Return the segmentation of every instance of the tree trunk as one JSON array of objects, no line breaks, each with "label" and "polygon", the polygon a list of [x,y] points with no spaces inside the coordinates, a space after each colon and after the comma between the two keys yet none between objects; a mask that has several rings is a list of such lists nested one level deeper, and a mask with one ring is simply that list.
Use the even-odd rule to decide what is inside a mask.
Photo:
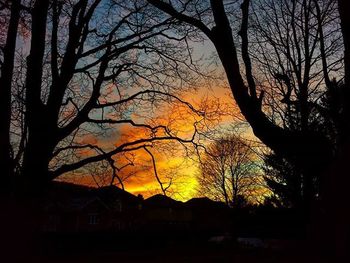
[{"label": "tree trunk", "polygon": [[23,167],[22,174],[19,179],[18,183],[20,184],[20,194],[28,195],[32,195],[42,194],[50,180],[48,172],[48,168],[49,164],[55,144],[49,136],[42,130],[36,130],[29,138],[23,157]]},{"label": "tree trunk", "polygon": [[350,8],[350,4],[348,0],[338,0],[338,5],[341,22],[341,26],[343,38],[344,48],[344,56],[345,78],[345,85],[343,97],[343,102],[344,108],[342,116],[341,125],[341,136],[340,140],[343,145],[349,139],[350,125],[349,116],[350,118],[350,105],[349,101],[350,97],[350,17],[348,11]]},{"label": "tree trunk", "polygon": [[349,1],[347,0],[338,0],[338,6],[340,15],[342,32],[344,45],[344,56],[345,76],[345,82],[348,86],[350,82],[350,19],[348,11],[349,11],[350,5]]},{"label": "tree trunk", "polygon": [[1,68],[0,89],[0,118],[1,122],[0,129],[0,151],[1,175],[0,194],[11,191],[11,182],[13,179],[13,159],[11,156],[10,131],[11,113],[11,91],[14,62],[14,58],[18,26],[20,15],[20,1],[18,0],[12,2],[10,20],[6,40],[6,44],[3,51],[4,53],[4,60]]},{"label": "tree trunk", "polygon": [[46,31],[46,23],[48,12],[49,1],[43,0],[36,0],[32,13],[31,49],[27,61],[26,90],[26,119],[28,126],[28,139],[25,151],[23,157],[23,168],[22,175],[19,181],[21,185],[20,189],[25,193],[34,193],[44,187],[47,181],[48,165],[50,158],[50,151],[53,146],[53,129],[50,129],[52,120],[48,117],[47,110],[41,99],[41,91],[43,67],[43,61],[45,49]]}]

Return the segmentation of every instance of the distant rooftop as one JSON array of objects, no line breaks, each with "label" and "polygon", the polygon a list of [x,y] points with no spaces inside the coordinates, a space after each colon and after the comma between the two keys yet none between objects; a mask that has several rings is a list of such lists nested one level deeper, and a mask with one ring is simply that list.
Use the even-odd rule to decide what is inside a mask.
[{"label": "distant rooftop", "polygon": [[146,199],[145,200],[144,202],[146,206],[151,207],[168,207],[181,206],[183,203],[181,201],[177,201],[169,197],[165,196],[161,194],[157,194],[155,195],[150,197]]}]

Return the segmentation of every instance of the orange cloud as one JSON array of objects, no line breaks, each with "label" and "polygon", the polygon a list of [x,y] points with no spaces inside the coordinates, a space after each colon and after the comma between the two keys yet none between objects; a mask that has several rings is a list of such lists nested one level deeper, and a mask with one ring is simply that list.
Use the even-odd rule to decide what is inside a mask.
[{"label": "orange cloud", "polygon": [[[195,129],[194,123],[201,129],[213,129],[217,126],[234,121],[232,115],[238,114],[228,90],[224,88],[218,88],[214,91],[209,89],[199,89],[197,94],[189,93],[182,94],[181,99],[190,102],[201,112],[205,112],[204,116],[196,114],[187,106],[177,101],[165,102],[160,106],[156,107],[154,112],[150,112],[149,108],[137,110],[129,116],[136,123],[144,123],[153,126],[164,125],[176,136],[187,139],[191,138]],[[159,178],[165,187],[171,182],[172,184],[169,189],[169,194],[180,200],[186,200],[196,195],[198,165],[195,160],[195,156],[187,156],[191,152],[185,152],[181,145],[175,141],[152,142],[152,147],[147,148],[152,152],[156,161],[156,166]],[[140,149],[130,152],[117,154],[113,157],[118,168],[125,167],[117,173],[123,181],[126,189],[134,194],[142,194],[145,198],[160,191],[160,186],[155,177],[154,169],[151,161],[151,157],[144,149]],[[80,144],[91,144],[112,148],[137,140],[154,136],[165,136],[164,130],[159,129],[154,133],[145,127],[136,127],[129,124],[123,124],[118,126],[111,136],[101,138],[91,134],[81,138]],[[65,176],[65,180],[74,180],[82,184],[93,185],[97,183],[111,183],[111,169],[107,170],[93,176],[88,170],[84,170],[77,174]],[[94,150],[85,150],[80,152],[81,156],[89,156],[95,154]],[[112,86],[107,89],[112,90]]]}]

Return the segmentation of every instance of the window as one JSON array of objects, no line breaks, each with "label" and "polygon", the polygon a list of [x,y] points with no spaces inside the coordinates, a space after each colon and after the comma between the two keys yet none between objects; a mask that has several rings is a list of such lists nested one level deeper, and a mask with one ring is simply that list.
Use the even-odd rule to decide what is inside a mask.
[{"label": "window", "polygon": [[89,214],[89,221],[88,221],[90,225],[97,225],[99,223],[99,219],[98,214]]}]

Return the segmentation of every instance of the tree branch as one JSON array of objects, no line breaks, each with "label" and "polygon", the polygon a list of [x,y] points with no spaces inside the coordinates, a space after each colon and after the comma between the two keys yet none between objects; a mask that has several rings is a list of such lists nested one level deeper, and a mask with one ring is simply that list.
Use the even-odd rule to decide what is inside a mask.
[{"label": "tree branch", "polygon": [[199,29],[200,29],[210,40],[212,36],[211,31],[203,22],[192,17],[186,15],[179,12],[170,4],[164,2],[160,0],[146,0],[152,5],[166,13],[172,17],[176,18],[180,21],[187,23]]}]

